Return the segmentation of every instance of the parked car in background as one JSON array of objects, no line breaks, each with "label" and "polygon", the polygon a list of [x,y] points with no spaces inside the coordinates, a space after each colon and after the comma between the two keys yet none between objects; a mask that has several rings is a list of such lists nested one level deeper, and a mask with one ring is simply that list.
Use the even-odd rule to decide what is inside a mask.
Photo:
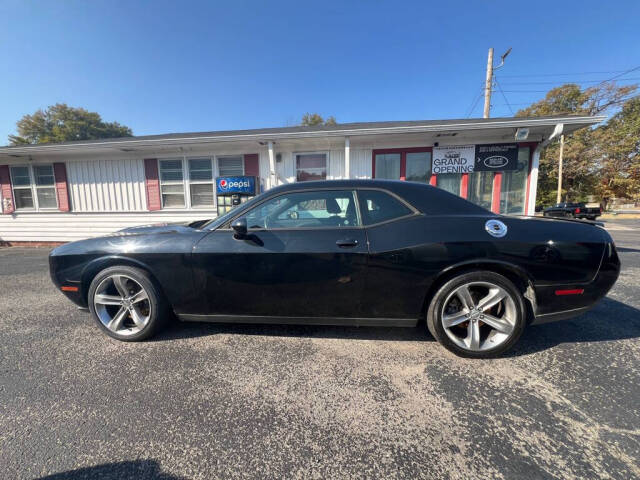
[{"label": "parked car in background", "polygon": [[553,206],[543,210],[543,216],[548,217],[555,217],[572,218],[594,220],[599,216],[602,215],[602,209],[599,203],[589,203],[587,204],[583,202],[571,203],[563,202],[565,203],[558,203]]},{"label": "parked car in background", "polygon": [[109,336],[125,341],[142,340],[156,333],[173,312],[182,321],[394,326],[417,326],[421,320],[441,344],[458,355],[478,358],[495,356],[511,348],[528,325],[573,317],[589,309],[610,290],[619,275],[620,263],[611,236],[596,224],[555,219],[500,216],[444,190],[415,182],[372,180],[334,180],[291,184],[275,187],[213,220],[185,225],[159,225],[129,228],[115,234],[62,245],[49,254],[51,275],[56,286],[75,304],[89,308],[98,326]]}]

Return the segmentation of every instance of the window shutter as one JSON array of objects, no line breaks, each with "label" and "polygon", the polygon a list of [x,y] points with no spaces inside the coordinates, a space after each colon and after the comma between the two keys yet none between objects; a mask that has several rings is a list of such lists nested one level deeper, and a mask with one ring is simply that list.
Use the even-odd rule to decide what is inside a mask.
[{"label": "window shutter", "polygon": [[64,163],[54,163],[53,165],[55,182],[55,186],[58,203],[58,207],[59,211],[67,212],[70,211],[70,205],[68,189],[68,184],[66,171],[66,167]]},{"label": "window shutter", "polygon": [[5,214],[9,214],[14,213],[15,209],[12,190],[11,185],[11,180],[8,165],[0,165],[0,212]]},{"label": "window shutter", "polygon": [[148,211],[154,211],[161,210],[162,207],[160,195],[160,190],[157,159],[153,158],[144,160],[146,195]]},{"label": "window shutter", "polygon": [[250,176],[254,176],[259,177],[260,173],[259,172],[259,154],[245,154],[244,157],[244,167],[245,175]]}]

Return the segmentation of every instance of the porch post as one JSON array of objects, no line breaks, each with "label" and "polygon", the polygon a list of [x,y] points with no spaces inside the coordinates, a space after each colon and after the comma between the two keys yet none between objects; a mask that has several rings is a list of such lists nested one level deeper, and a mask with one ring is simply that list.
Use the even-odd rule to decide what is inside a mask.
[{"label": "porch post", "polygon": [[535,215],[535,207],[537,191],[539,162],[541,146],[538,144],[535,149],[533,153],[532,162],[529,179],[529,192],[528,197],[526,200],[527,204],[525,214],[531,216]]},{"label": "porch post", "polygon": [[349,137],[345,137],[345,150],[344,171],[344,176],[345,180],[350,178],[350,139]]},{"label": "porch post", "polygon": [[268,141],[269,168],[269,188],[273,188],[277,185],[276,178],[276,174],[275,159],[273,147],[273,141]]}]

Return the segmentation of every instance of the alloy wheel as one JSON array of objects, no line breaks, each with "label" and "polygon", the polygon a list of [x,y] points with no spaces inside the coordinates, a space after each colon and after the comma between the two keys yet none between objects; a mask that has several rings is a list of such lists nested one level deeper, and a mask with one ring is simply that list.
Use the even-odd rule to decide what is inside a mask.
[{"label": "alloy wheel", "polygon": [[141,284],[129,276],[121,274],[113,274],[103,279],[95,290],[93,301],[96,314],[104,326],[115,334],[126,336],[133,335],[140,332],[148,323],[151,317],[151,307],[148,294]]},{"label": "alloy wheel", "polygon": [[471,351],[486,351],[497,347],[510,338],[516,326],[517,312],[516,304],[510,293],[502,287],[490,282],[483,281],[466,283],[454,289],[448,296],[443,304],[441,315],[442,325],[447,336],[459,347]]}]

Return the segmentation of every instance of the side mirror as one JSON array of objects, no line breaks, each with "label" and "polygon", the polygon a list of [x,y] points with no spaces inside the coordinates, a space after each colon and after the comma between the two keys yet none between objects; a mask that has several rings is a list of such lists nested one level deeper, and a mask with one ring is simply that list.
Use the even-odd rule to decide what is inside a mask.
[{"label": "side mirror", "polygon": [[241,217],[232,222],[231,226],[234,231],[234,238],[244,238],[247,234],[248,227],[247,226],[247,221],[245,217]]}]

